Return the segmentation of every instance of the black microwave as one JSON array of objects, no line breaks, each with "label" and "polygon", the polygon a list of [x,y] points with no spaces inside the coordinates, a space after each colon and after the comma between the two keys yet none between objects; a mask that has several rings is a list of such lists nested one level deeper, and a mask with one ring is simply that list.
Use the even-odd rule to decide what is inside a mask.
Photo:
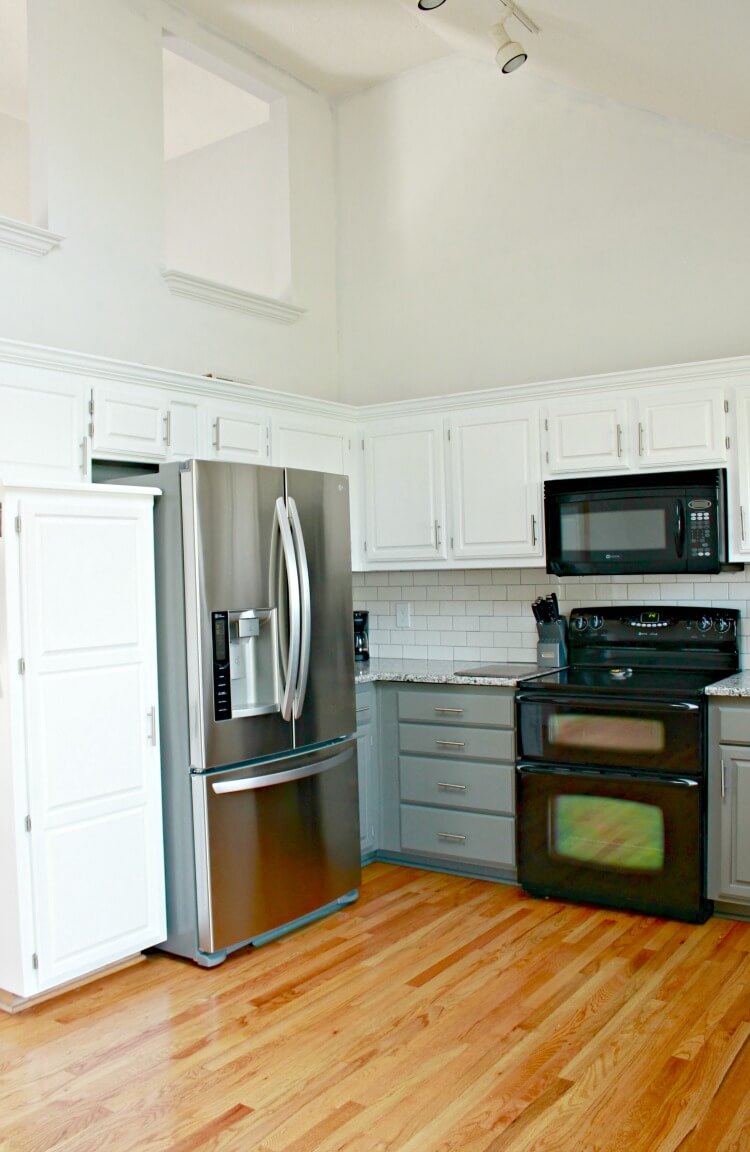
[{"label": "black microwave", "polygon": [[726,498],[726,472],[722,469],[708,470],[570,479],[547,481],[544,486],[544,505],[547,571],[557,575],[613,575],[626,574],[717,573],[727,557]]}]

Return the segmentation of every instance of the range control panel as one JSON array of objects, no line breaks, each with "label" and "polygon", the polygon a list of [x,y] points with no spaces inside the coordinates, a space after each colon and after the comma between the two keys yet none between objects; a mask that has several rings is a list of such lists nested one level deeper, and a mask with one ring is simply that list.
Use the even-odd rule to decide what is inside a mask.
[{"label": "range control panel", "polygon": [[570,648],[602,648],[624,645],[656,649],[667,646],[684,648],[686,652],[710,646],[723,649],[736,647],[740,611],[732,609],[686,606],[611,606],[574,609],[570,615]]}]

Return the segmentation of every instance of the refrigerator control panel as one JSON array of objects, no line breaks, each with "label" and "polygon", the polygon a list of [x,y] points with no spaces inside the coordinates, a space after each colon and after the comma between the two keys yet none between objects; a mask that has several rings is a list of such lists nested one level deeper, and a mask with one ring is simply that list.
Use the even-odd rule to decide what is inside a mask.
[{"label": "refrigerator control panel", "polygon": [[212,617],[213,660],[214,717],[216,721],[232,719],[229,639],[229,621],[227,612],[213,612]]}]

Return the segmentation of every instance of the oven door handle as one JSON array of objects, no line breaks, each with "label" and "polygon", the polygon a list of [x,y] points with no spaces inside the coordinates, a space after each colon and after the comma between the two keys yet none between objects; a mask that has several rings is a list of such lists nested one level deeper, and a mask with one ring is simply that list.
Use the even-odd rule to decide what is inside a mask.
[{"label": "oven door handle", "polygon": [[676,553],[678,558],[681,560],[684,554],[685,538],[685,521],[682,500],[678,499],[675,504],[675,517],[674,532]]},{"label": "oven door handle", "polygon": [[573,698],[546,692],[523,692],[516,695],[517,703],[546,703],[571,707],[591,709],[592,711],[613,710],[608,705],[609,700],[620,711],[624,711],[624,707],[652,712],[675,711],[699,712],[702,705],[685,701],[675,702],[666,700],[657,704],[652,700],[644,702],[632,697],[601,697]]},{"label": "oven door handle", "polygon": [[694,778],[669,776],[652,773],[628,772],[621,769],[595,769],[572,766],[565,766],[519,762],[516,766],[518,771],[527,775],[537,775],[604,780],[616,780],[641,781],[645,783],[658,783],[665,786],[698,788],[700,784],[700,779]]}]

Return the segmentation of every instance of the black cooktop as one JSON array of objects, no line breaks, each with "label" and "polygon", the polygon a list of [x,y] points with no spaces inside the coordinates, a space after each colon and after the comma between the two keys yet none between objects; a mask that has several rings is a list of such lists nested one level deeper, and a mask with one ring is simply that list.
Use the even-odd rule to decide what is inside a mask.
[{"label": "black cooktop", "polygon": [[619,696],[636,695],[647,698],[656,697],[678,697],[686,699],[696,699],[701,697],[706,686],[731,674],[731,671],[695,671],[680,669],[657,669],[622,666],[604,668],[570,667],[537,677],[520,686],[521,690],[557,690],[584,695],[606,695]]}]

